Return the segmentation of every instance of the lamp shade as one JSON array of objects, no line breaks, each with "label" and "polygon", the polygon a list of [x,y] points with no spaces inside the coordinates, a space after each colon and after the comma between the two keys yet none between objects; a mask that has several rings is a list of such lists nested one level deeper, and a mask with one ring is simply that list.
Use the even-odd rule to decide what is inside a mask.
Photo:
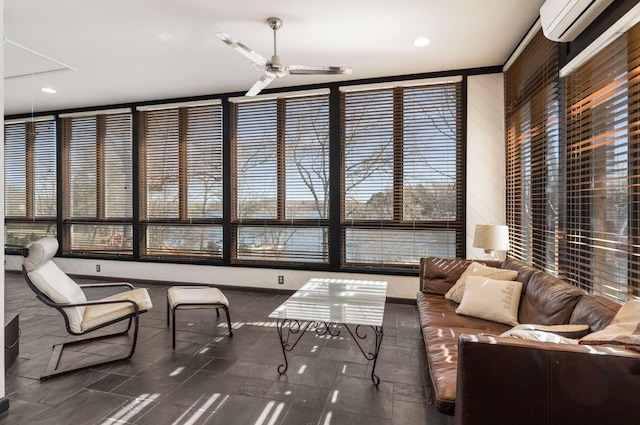
[{"label": "lamp shade", "polygon": [[475,226],[475,231],[473,243],[473,247],[481,248],[487,251],[507,251],[509,248],[509,238],[508,227],[504,225],[480,224]]}]

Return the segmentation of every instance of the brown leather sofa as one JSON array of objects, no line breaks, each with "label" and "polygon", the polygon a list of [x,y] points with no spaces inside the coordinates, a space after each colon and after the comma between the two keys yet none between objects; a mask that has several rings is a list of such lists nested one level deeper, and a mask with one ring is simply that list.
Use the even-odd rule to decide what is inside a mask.
[{"label": "brown leather sofa", "polygon": [[[456,314],[457,304],[443,297],[473,260],[430,258],[420,259],[420,291],[416,297],[424,342],[438,410],[453,416],[454,423],[462,425],[507,424],[530,425],[605,424],[640,424],[640,353],[620,347],[559,344],[498,337],[512,326]],[[570,324],[589,325],[591,332],[601,330],[610,323],[620,305],[601,297],[590,294],[553,276],[512,259],[501,262],[483,262],[489,266],[518,271],[517,279],[524,284],[518,314],[519,323],[547,325]]]}]

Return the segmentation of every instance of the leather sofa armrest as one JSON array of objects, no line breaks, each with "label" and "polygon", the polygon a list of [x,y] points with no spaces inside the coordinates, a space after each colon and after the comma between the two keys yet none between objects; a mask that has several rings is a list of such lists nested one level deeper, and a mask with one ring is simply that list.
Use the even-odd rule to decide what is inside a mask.
[{"label": "leather sofa armrest", "polygon": [[460,425],[490,425],[511,424],[527,425],[594,424],[613,423],[621,425],[637,424],[640,416],[640,405],[637,401],[637,396],[640,392],[640,353],[622,348],[606,346],[585,346],[537,342],[518,339],[470,335],[461,335],[458,344],[458,366],[454,423]]}]

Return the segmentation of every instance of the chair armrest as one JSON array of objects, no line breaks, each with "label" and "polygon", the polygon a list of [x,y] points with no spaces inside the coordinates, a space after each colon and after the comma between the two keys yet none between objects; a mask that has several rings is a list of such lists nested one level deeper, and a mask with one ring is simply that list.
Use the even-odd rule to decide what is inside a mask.
[{"label": "chair armrest", "polygon": [[131,283],[125,282],[111,282],[109,283],[100,283],[84,284],[80,284],[79,286],[84,289],[85,288],[97,288],[118,287],[126,287],[132,290],[134,289],[134,287]]},{"label": "chair armrest", "polygon": [[640,391],[640,353],[622,348],[607,346],[590,346],[546,343],[517,339],[486,336],[462,335],[458,342],[458,360],[455,417],[455,423],[459,425],[511,424],[528,425],[556,425],[572,423],[584,425],[609,423],[623,425],[637,424],[640,416],[640,405],[637,401],[637,395]]}]

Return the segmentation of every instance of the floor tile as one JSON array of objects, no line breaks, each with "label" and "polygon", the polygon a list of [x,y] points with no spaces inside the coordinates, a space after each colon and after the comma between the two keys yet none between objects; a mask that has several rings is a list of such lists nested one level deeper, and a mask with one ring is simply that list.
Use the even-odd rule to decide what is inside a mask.
[{"label": "floor tile", "polygon": [[161,401],[193,408],[211,410],[217,410],[222,402],[236,391],[244,381],[244,377],[200,371],[171,393],[165,396]]},{"label": "floor tile", "polygon": [[157,403],[158,394],[148,395],[145,394],[141,397],[130,398],[122,404],[106,415],[97,423],[106,425],[126,423],[134,423],[152,409]]},{"label": "floor tile", "polygon": [[113,374],[106,374],[105,376],[91,384],[86,388],[100,391],[109,392],[126,381],[131,378],[129,376]]},{"label": "floor tile", "polygon": [[323,408],[315,408],[299,405],[292,405],[286,414],[281,425],[318,425],[323,413]]},{"label": "floor tile", "polygon": [[327,408],[323,413],[323,415],[320,420],[319,425],[392,425],[391,420],[349,413],[333,410]]},{"label": "floor tile", "polygon": [[158,403],[153,407],[143,416],[137,419],[135,423],[139,425],[179,424],[202,425],[211,419],[215,412],[201,409],[191,409],[181,406],[163,403]]},{"label": "floor tile", "polygon": [[224,403],[220,409],[207,424],[214,425],[227,425],[232,423],[241,424],[260,424],[279,425],[282,421],[289,407],[287,403],[280,401],[272,400],[242,395],[233,395]]},{"label": "floor tile", "polygon": [[82,371],[71,374],[57,377],[43,381],[36,381],[29,385],[18,390],[11,394],[11,399],[17,399],[52,406],[61,402],[73,394],[91,384],[104,377],[105,373],[94,371]]},{"label": "floor tile", "polygon": [[425,391],[423,386],[419,386],[406,384],[394,384],[393,394],[394,402],[394,408],[395,406],[395,401],[401,401],[417,403],[426,403],[425,395]]},{"label": "floor tile", "polygon": [[132,397],[156,400],[158,401],[166,397],[170,393],[179,387],[179,383],[163,381],[159,380],[140,377],[132,377],[109,392]]},{"label": "floor tile", "polygon": [[340,377],[336,385],[332,390],[327,401],[326,409],[336,410],[363,415],[373,416],[385,419],[391,419],[393,408],[393,384],[382,382],[377,387],[372,384],[371,380],[359,378],[345,377]]},{"label": "floor tile", "polygon": [[426,418],[426,408],[427,406],[422,403],[415,403],[400,401],[395,401],[394,404],[393,419],[392,421],[393,425],[408,425],[423,424],[427,423]]},{"label": "floor tile", "polygon": [[329,389],[310,386],[293,384],[288,382],[274,382],[264,397],[270,399],[280,400],[293,404],[298,404],[311,407],[323,407],[325,404],[330,390]]},{"label": "floor tile", "polygon": [[266,397],[266,395],[274,384],[274,382],[270,380],[263,380],[263,379],[247,377],[242,383],[235,393],[237,394],[260,397]]},{"label": "floor tile", "polygon": [[21,400],[13,398],[10,398],[10,406],[9,410],[1,414],[0,415],[0,423],[4,424],[19,425],[21,424],[34,423],[30,420],[51,407],[50,406]]},{"label": "floor tile", "polygon": [[45,425],[76,424],[93,424],[100,420],[107,414],[119,406],[128,401],[127,397],[119,395],[83,389],[74,394],[63,402],[43,412],[32,419],[32,424]]}]

